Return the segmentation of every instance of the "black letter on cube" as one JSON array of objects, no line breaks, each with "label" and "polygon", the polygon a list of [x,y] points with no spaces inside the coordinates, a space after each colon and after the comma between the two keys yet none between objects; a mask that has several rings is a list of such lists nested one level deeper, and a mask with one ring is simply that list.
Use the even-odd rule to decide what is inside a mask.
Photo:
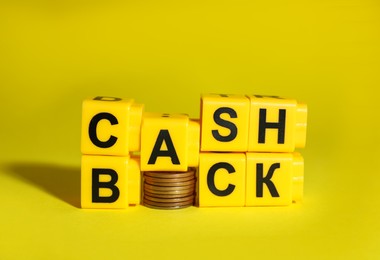
[{"label": "black letter on cube", "polygon": [[258,143],[265,143],[266,129],[269,128],[274,129],[278,129],[278,138],[277,143],[280,144],[284,144],[285,134],[286,109],[279,109],[279,120],[276,124],[276,122],[266,122],[266,114],[267,110],[265,109],[260,109],[259,114],[259,128]]},{"label": "black letter on cube", "polygon": [[232,118],[237,118],[237,114],[236,111],[231,108],[227,107],[222,107],[217,109],[214,113],[213,118],[216,124],[229,129],[230,130],[230,134],[226,136],[222,136],[218,131],[219,130],[212,130],[212,134],[215,139],[221,142],[228,142],[233,140],[237,137],[238,130],[235,124],[229,121],[225,120],[221,118],[221,114],[226,113]]},{"label": "black letter on cube", "polygon": [[[160,130],[159,134],[148,162],[148,164],[155,164],[157,159],[157,157],[171,157],[172,164],[177,165],[181,164],[180,163],[169,132],[167,129],[162,129],[164,130]],[[163,142],[167,143],[166,144],[167,150],[160,150],[161,147]]]},{"label": "black letter on cube", "polygon": [[227,188],[224,190],[219,190],[215,185],[215,175],[217,170],[222,168],[226,169],[229,174],[234,173],[235,171],[234,167],[230,164],[225,162],[220,162],[215,164],[209,169],[207,177],[207,184],[209,189],[214,195],[219,196],[221,197],[230,195],[234,190],[235,189],[235,185],[231,184],[229,184]]},{"label": "black letter on cube", "polygon": [[[92,202],[97,203],[112,203],[118,200],[120,193],[120,192],[117,186],[115,186],[118,180],[118,175],[116,171],[112,169],[103,168],[94,168],[96,169],[92,169]],[[112,192],[111,196],[107,197],[101,197],[99,193],[100,188],[106,189],[110,189]],[[107,175],[111,176],[111,180],[108,182],[100,182],[100,175]]]},{"label": "black letter on cube", "polygon": [[280,168],[280,163],[278,163],[272,164],[266,176],[264,178],[263,168],[263,164],[259,162],[256,166],[256,197],[263,197],[263,189],[264,183],[266,184],[272,197],[279,197],[279,194],[274,184],[271,180],[273,176],[274,172],[277,168]]},{"label": "black letter on cube", "polygon": [[98,139],[96,131],[97,126],[99,122],[100,121],[104,119],[108,120],[111,124],[112,125],[118,124],[118,122],[117,118],[113,115],[112,114],[103,112],[104,113],[99,113],[92,118],[90,122],[89,129],[89,136],[92,143],[98,147],[103,148],[107,148],[111,147],[116,143],[117,139],[118,138],[112,135],[110,137],[107,141],[102,141]]}]

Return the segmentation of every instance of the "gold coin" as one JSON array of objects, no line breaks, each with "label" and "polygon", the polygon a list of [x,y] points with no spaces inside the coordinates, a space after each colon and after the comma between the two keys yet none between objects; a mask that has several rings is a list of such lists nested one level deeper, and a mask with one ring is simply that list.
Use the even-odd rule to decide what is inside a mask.
[{"label": "gold coin", "polygon": [[164,206],[166,207],[160,206],[151,205],[149,204],[144,202],[143,205],[150,208],[154,209],[169,210],[181,209],[186,208],[194,205],[191,204],[180,206]]},{"label": "gold coin", "polygon": [[153,194],[161,195],[172,194],[176,194],[186,196],[186,195],[190,195],[194,193],[195,193],[195,191],[194,189],[176,190],[158,190],[144,189],[144,191]]},{"label": "gold coin", "polygon": [[144,196],[149,196],[157,198],[167,199],[174,198],[180,198],[192,196],[195,196],[195,194],[194,192],[190,192],[186,194],[162,194],[152,193],[148,191],[144,191]]},{"label": "gold coin", "polygon": [[194,179],[189,181],[177,182],[157,182],[145,179],[145,183],[148,184],[155,185],[153,186],[170,187],[180,187],[193,185],[195,184],[195,180]]},{"label": "gold coin", "polygon": [[180,207],[191,206],[193,205],[193,201],[181,202],[166,203],[160,202],[156,202],[145,199],[143,201],[144,205],[146,205],[163,208],[176,208]]},{"label": "gold coin", "polygon": [[186,178],[191,176],[195,176],[195,172],[194,171],[191,171],[187,172],[150,172],[144,172],[144,176],[152,177],[157,178],[161,178],[165,179],[167,178],[171,179],[176,178]]},{"label": "gold coin", "polygon": [[161,191],[145,189],[144,192],[151,194],[153,194],[153,196],[158,195],[180,195],[185,196],[194,194],[194,189],[183,190],[165,191]]},{"label": "gold coin", "polygon": [[158,178],[154,177],[144,176],[144,180],[147,182],[155,182],[159,183],[164,182],[164,183],[173,182],[178,182],[196,180],[195,176],[191,176],[182,178]]},{"label": "gold coin", "polygon": [[151,196],[145,194],[144,197],[146,199],[150,201],[166,203],[181,202],[187,202],[192,203],[194,200],[194,195],[186,196],[187,197],[173,198],[159,198]]},{"label": "gold coin", "polygon": [[144,185],[144,189],[146,189],[156,191],[178,191],[194,189],[194,184],[182,186],[158,186],[145,183]]}]

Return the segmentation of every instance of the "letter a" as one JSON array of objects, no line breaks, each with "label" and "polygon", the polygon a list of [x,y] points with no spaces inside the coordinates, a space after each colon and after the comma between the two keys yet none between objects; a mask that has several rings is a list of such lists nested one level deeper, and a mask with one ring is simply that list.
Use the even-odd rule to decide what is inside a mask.
[{"label": "letter a", "polygon": [[[161,129],[159,133],[155,144],[153,150],[149,159],[148,164],[155,164],[157,159],[157,157],[169,157],[171,158],[172,164],[179,165],[180,163],[169,132],[167,129]],[[161,150],[161,148],[164,141],[166,144],[167,150]]]}]

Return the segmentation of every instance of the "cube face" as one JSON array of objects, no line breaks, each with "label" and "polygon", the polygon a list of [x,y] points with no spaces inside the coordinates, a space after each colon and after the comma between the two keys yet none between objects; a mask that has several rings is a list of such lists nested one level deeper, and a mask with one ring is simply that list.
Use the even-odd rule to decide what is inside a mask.
[{"label": "cube face", "polygon": [[297,153],[247,153],[246,190],[246,206],[273,206],[290,205],[293,200],[298,200],[302,197],[303,177],[303,161],[301,156]]},{"label": "cube face", "polygon": [[82,208],[104,208],[102,209],[110,208],[126,208],[128,205],[128,167],[129,157],[104,156],[90,155],[82,155],[81,178],[81,204]]},{"label": "cube face", "polygon": [[201,97],[201,118],[202,122],[201,129],[201,151],[225,151],[242,152],[247,151],[250,104],[248,98],[243,95],[226,95],[208,94]]},{"label": "cube face", "polygon": [[304,146],[306,137],[306,119],[307,109],[304,105],[300,110],[296,101],[291,99],[286,99],[270,96],[249,95],[251,106],[248,151],[255,152],[293,152],[295,148]]},{"label": "cube face", "polygon": [[187,171],[189,166],[196,166],[194,165],[189,165],[189,162],[196,163],[199,151],[199,146],[194,138],[196,138],[200,135],[196,133],[191,134],[191,130],[198,131],[199,127],[195,121],[190,128],[189,118],[187,115],[179,114],[171,114],[145,113],[143,119],[141,133],[141,137],[142,141],[141,146],[141,171]]},{"label": "cube face", "polygon": [[132,106],[134,108],[133,119],[133,124],[140,124],[143,106],[133,106],[133,100],[107,97],[96,97],[91,99],[87,99],[83,101],[82,115],[81,154],[108,155],[127,156],[129,152],[139,148],[139,142],[134,141],[131,147],[129,143],[130,130],[134,129],[132,136],[137,137],[136,129],[139,129],[140,125],[131,127],[130,120],[130,111]]},{"label": "cube face", "polygon": [[199,207],[211,207],[218,206],[222,207],[233,206],[244,206],[245,202],[245,173],[246,161],[244,153],[201,153],[200,157],[198,177],[198,191]]}]

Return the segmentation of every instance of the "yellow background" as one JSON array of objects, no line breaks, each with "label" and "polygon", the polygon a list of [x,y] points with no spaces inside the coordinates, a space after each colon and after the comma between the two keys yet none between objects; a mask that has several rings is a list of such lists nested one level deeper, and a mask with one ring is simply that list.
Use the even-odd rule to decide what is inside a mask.
[{"label": "yellow background", "polygon": [[[380,257],[380,201],[379,132],[380,34],[380,2],[373,0],[269,1],[143,1],[72,1],[17,0],[0,2],[0,196],[1,200],[0,227],[0,259],[154,259],[262,259],[266,258],[291,259],[376,259]],[[88,96],[101,95],[131,97],[146,105],[146,110],[153,112],[189,113],[193,117],[199,117],[200,94],[208,92],[281,95],[306,102],[309,108],[307,148],[300,150],[305,159],[305,198],[303,203],[286,207],[233,208],[191,208],[175,211],[152,210],[141,206],[124,210],[79,210],[80,190],[80,135],[81,101]]]}]

